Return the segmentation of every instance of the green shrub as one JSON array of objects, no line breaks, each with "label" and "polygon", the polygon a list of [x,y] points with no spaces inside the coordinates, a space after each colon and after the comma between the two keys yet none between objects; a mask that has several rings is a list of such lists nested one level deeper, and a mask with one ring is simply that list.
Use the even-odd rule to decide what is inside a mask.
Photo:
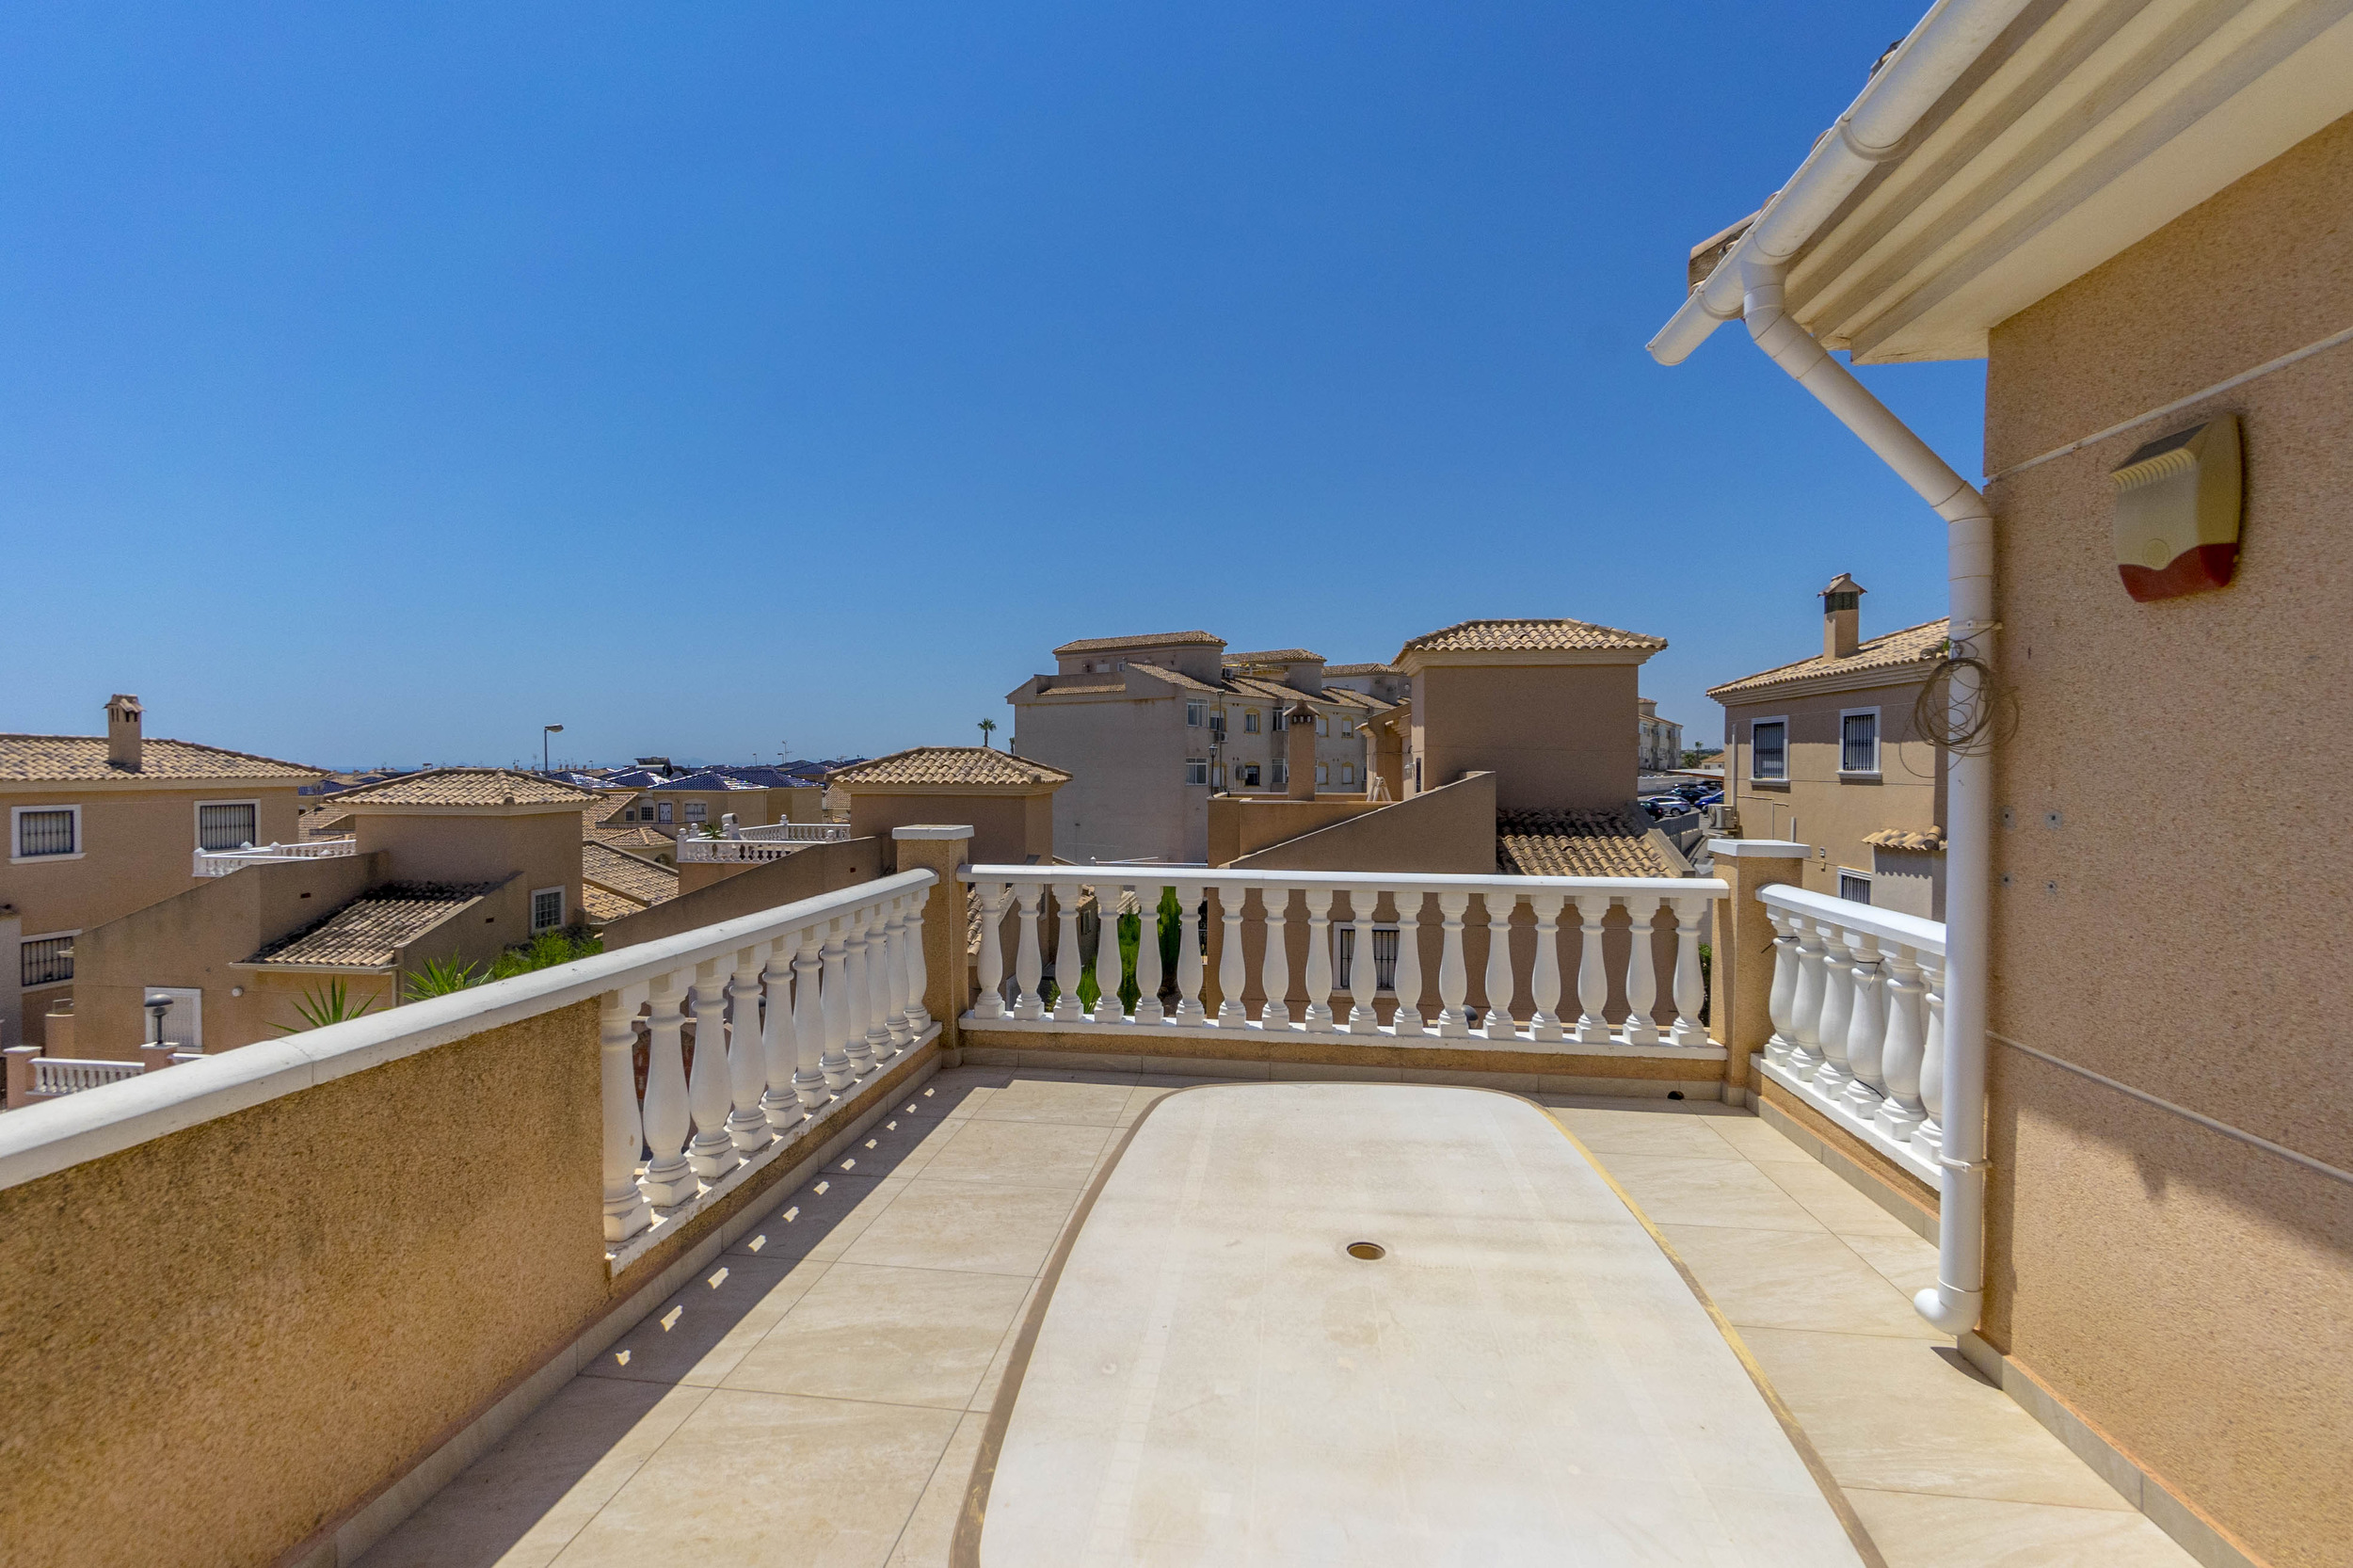
[{"label": "green shrub", "polygon": [[413,1001],[454,993],[479,984],[486,977],[472,966],[451,955],[428,961],[423,968],[405,978],[406,1000]]},{"label": "green shrub", "polygon": [[272,1024],[280,1032],[292,1033],[357,1018],[367,1013],[378,999],[373,994],[355,1002],[343,980],[338,978],[322,985],[309,988],[294,1005],[302,1022],[298,1024]]},{"label": "green shrub", "polygon": [[501,980],[601,953],[601,936],[583,926],[539,933],[528,942],[506,949],[492,961],[485,979]]}]

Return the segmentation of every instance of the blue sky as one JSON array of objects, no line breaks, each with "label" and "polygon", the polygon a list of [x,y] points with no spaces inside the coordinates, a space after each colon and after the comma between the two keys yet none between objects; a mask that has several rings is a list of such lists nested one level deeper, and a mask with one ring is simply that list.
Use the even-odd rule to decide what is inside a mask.
[{"label": "blue sky", "polygon": [[[1680,295],[1684,252],[1776,187],[1921,3],[1405,5],[110,6],[79,0],[0,17],[0,535],[8,563],[0,729],[95,733],[108,692],[139,692],[155,731],[333,765],[519,759],[557,721],[564,753],[585,761],[655,751],[747,761],[962,742],[1066,638],[1205,626],[1240,647],[1309,645],[1337,661],[1385,658],[1416,632],[1482,616],[1568,615],[1668,636],[1643,688],[1695,733],[1721,730],[1704,687],[1818,648],[1811,594],[1841,568],[1867,584],[1866,632],[1941,614],[1943,543],[1936,520],[1734,331],[1671,373],[1641,352]],[[1881,369],[1865,377],[1966,473],[1980,454],[1981,365]]]}]

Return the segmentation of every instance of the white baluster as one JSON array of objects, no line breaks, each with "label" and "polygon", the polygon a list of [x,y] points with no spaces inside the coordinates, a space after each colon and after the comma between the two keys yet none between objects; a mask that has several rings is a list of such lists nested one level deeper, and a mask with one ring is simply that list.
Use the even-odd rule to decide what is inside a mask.
[{"label": "white baluster", "polygon": [[1203,924],[1203,885],[1177,884],[1179,943],[1177,981],[1179,994],[1176,1023],[1181,1026],[1205,1026],[1209,1022],[1200,997],[1203,983],[1202,948],[1205,934]]},{"label": "white baluster", "polygon": [[888,946],[892,900],[870,907],[868,913],[861,985],[856,995],[863,1000],[863,1035],[869,1069],[888,1059],[893,1048],[888,1023],[891,975],[900,965]]},{"label": "white baluster", "polygon": [[656,1207],[672,1207],[695,1196],[699,1185],[683,1151],[690,1130],[689,1095],[682,1064],[680,999],[678,974],[657,976],[649,984],[648,1074],[644,1104],[645,1133],[649,1155],[644,1184],[645,1196]]},{"label": "white baluster", "polygon": [[1035,883],[1016,884],[1017,916],[1016,993],[1014,1011],[1015,1019],[1034,1020],[1044,1016],[1040,987],[1043,974],[1038,922],[1042,885]]},{"label": "white baluster", "polygon": [[1516,988],[1511,952],[1511,919],[1517,901],[1516,896],[1489,891],[1480,895],[1488,916],[1488,948],[1483,983],[1487,1010],[1481,1032],[1490,1040],[1511,1040],[1516,1038],[1516,1027],[1512,1009]]},{"label": "white baluster", "polygon": [[1824,944],[1822,1008],[1817,1029],[1823,1060],[1811,1080],[1824,1100],[1836,1101],[1851,1080],[1846,1058],[1848,1032],[1851,1021],[1854,989],[1849,935],[1843,927],[1827,921],[1820,922]]},{"label": "white baluster", "polygon": [[1159,930],[1162,884],[1151,881],[1140,881],[1135,885],[1140,915],[1137,964],[1138,1002],[1134,1020],[1139,1024],[1160,1024],[1165,1020],[1164,1006],[1159,997],[1163,976]]},{"label": "white baluster", "polygon": [[732,1107],[725,1128],[735,1148],[744,1155],[764,1147],[775,1139],[762,1105],[766,1080],[766,1059],[760,1028],[760,970],[765,955],[765,945],[738,950],[728,989],[728,1058]]},{"label": "white baluster", "polygon": [[707,1182],[715,1182],[741,1163],[727,1127],[731,1099],[724,1019],[725,984],[718,960],[706,960],[697,965],[693,990],[696,1047],[689,1077],[688,1096],[696,1129],[685,1155],[695,1174]]},{"label": "white baluster", "polygon": [[1216,890],[1221,917],[1221,947],[1218,975],[1222,998],[1215,1021],[1220,1028],[1242,1028],[1248,1023],[1243,996],[1247,979],[1242,939],[1243,912],[1248,889],[1235,887],[1222,887]]},{"label": "white baluster", "polygon": [[1120,990],[1125,978],[1119,945],[1121,889],[1118,884],[1098,882],[1096,888],[1098,935],[1096,948],[1094,974],[1099,991],[1093,1020],[1099,1024],[1118,1024],[1126,1021]]},{"label": "white baluster", "polygon": [[909,895],[896,894],[889,903],[884,962],[878,990],[888,1050],[878,1050],[878,1058],[897,1055],[911,1044],[914,1034],[908,1026],[905,991],[909,940]]},{"label": "white baluster", "polygon": [[1004,973],[1000,926],[1011,889],[1003,883],[981,883],[974,888],[982,907],[982,938],[978,968],[979,995],[975,998],[971,1015],[977,1018],[1001,1018],[1006,1011],[1001,990]]},{"label": "white baluster", "polygon": [[1786,1067],[1796,1048],[1796,1000],[1801,967],[1799,941],[1791,916],[1768,904],[1766,914],[1776,934],[1771,952],[1774,965],[1768,1009],[1774,1030],[1764,1049],[1769,1063]]},{"label": "white baluster", "polygon": [[1374,925],[1380,894],[1378,888],[1359,888],[1350,889],[1352,955],[1349,992],[1352,1003],[1347,1028],[1350,1033],[1377,1034],[1379,1028],[1377,1008],[1378,974],[1374,946]]},{"label": "white baluster", "polygon": [[1058,994],[1050,1016],[1059,1021],[1071,1022],[1083,1021],[1085,1015],[1079,993],[1083,968],[1079,937],[1080,885],[1073,880],[1051,883],[1058,919],[1058,936],[1053,973]]},{"label": "white baluster", "polygon": [[651,1224],[653,1213],[635,1179],[643,1135],[634,1072],[635,1018],[647,988],[641,984],[603,994],[600,1009],[600,1062],[602,1104],[603,1233],[607,1241],[622,1241]]},{"label": "white baluster", "polygon": [[823,930],[813,925],[798,932],[792,965],[794,973],[793,1025],[795,1043],[795,1065],[792,1078],[794,1091],[805,1110],[813,1116],[840,1086],[827,1061],[828,1043],[827,1023],[821,983]]},{"label": "white baluster", "polygon": [[1626,983],[1627,1016],[1623,1033],[1627,1045],[1657,1045],[1660,1040],[1654,1015],[1657,1000],[1654,952],[1656,915],[1661,900],[1629,895],[1624,902],[1629,916],[1629,957]]},{"label": "white baluster", "polygon": [[909,1047],[916,1043],[934,1022],[926,1004],[928,971],[924,952],[924,921],[931,888],[916,888],[907,897],[902,1012],[907,1027]]},{"label": "white baluster", "polygon": [[1898,943],[1887,959],[1886,1001],[1887,1023],[1885,1046],[1881,1065],[1886,1094],[1871,1116],[1880,1130],[1898,1144],[1909,1144],[1926,1115],[1919,1093],[1925,1044],[1924,1011],[1925,991],[1914,949]]},{"label": "white baluster", "polygon": [[1579,1044],[1609,1044],[1612,1032],[1606,1017],[1609,989],[1604,950],[1605,921],[1612,901],[1608,895],[1579,895],[1575,899],[1580,915],[1580,949],[1577,980],[1580,1013],[1575,1037]]},{"label": "white baluster", "polygon": [[1290,1025],[1288,993],[1289,986],[1289,969],[1287,944],[1287,917],[1291,895],[1289,888],[1270,886],[1259,888],[1267,942],[1263,960],[1262,982],[1266,997],[1261,1015],[1261,1027],[1289,1029]]},{"label": "white baluster", "polygon": [[1670,1032],[1670,1042],[1678,1047],[1705,1047],[1710,1043],[1700,1015],[1705,1005],[1706,994],[1700,965],[1700,920],[1710,904],[1705,898],[1677,898],[1673,902],[1677,926],[1673,999],[1678,1011]]},{"label": "white baluster", "polygon": [[869,1031],[872,1016],[871,984],[869,974],[871,929],[873,914],[872,906],[859,906],[850,912],[844,941],[844,1004],[847,1026],[844,1048],[854,1079],[862,1079],[873,1071],[874,1064]]},{"label": "white baluster", "polygon": [[1842,1096],[1843,1109],[1862,1122],[1870,1124],[1885,1093],[1881,1067],[1887,1023],[1877,938],[1860,931],[1851,937],[1854,958],[1850,973],[1853,996],[1848,1036],[1847,1064],[1851,1079]]},{"label": "white baluster", "polygon": [[1399,923],[1399,951],[1394,981],[1396,1006],[1392,1029],[1397,1037],[1419,1036],[1427,1032],[1421,1009],[1423,984],[1418,942],[1419,917],[1427,894],[1417,891],[1399,891],[1394,895]]},{"label": "white baluster", "polygon": [[1332,948],[1329,915],[1334,894],[1330,888],[1309,888],[1303,890],[1309,920],[1305,971],[1306,1007],[1304,1025],[1309,1032],[1332,1030],[1333,1016],[1329,1001],[1333,981]]},{"label": "white baluster", "polygon": [[1439,975],[1441,1012],[1436,1032],[1442,1037],[1462,1038],[1469,1034],[1465,1007],[1467,992],[1467,970],[1464,949],[1464,920],[1470,895],[1465,892],[1441,892],[1438,899],[1443,919],[1442,952]]},{"label": "white baluster", "polygon": [[1921,965],[1926,991],[1927,1033],[1923,1054],[1919,1091],[1926,1115],[1912,1138],[1914,1149],[1931,1160],[1941,1160],[1945,1052],[1944,1023],[1945,957],[1942,955],[1923,954]]},{"label": "white baluster", "polygon": [[853,1025],[849,989],[846,916],[827,920],[821,953],[823,968],[822,1001],[824,1047],[820,1065],[828,1089],[837,1095],[856,1078],[856,1070],[846,1050]]},{"label": "white baluster", "polygon": [[762,1114],[770,1128],[788,1137],[806,1118],[796,1081],[798,1056],[791,985],[792,958],[800,937],[795,932],[774,942],[760,977],[765,1003],[761,1017],[761,1040],[766,1083],[760,1101]]},{"label": "white baluster", "polygon": [[1793,914],[1790,919],[1798,938],[1799,975],[1793,1008],[1793,1036],[1795,1043],[1788,1059],[1789,1072],[1801,1081],[1812,1081],[1822,1064],[1821,1016],[1826,992],[1826,952],[1823,933],[1813,920]]}]

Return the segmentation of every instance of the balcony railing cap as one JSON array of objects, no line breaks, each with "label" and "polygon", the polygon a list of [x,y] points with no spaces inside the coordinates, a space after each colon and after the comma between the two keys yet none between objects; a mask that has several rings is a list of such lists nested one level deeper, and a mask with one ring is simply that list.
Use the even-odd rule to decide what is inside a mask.
[{"label": "balcony railing cap", "polygon": [[1365,872],[1256,871],[1221,870],[1185,866],[1122,867],[1100,865],[975,865],[960,869],[956,875],[965,882],[1072,882],[1135,883],[1243,888],[1273,887],[1516,894],[1546,892],[1719,898],[1729,896],[1728,883],[1713,878],[1525,876]]},{"label": "balcony railing cap", "polygon": [[909,824],[893,827],[892,834],[893,840],[968,840],[973,837],[974,828],[968,824]]},{"label": "balcony railing cap", "polygon": [[1776,884],[1758,889],[1756,899],[1773,907],[1824,920],[1846,929],[1941,956],[1945,951],[1945,924],[1892,910],[1883,909],[1786,884]]},{"label": "balcony railing cap", "polygon": [[1704,846],[1706,853],[1721,857],[1802,858],[1812,854],[1812,846],[1804,843],[1785,840],[1711,839]]}]

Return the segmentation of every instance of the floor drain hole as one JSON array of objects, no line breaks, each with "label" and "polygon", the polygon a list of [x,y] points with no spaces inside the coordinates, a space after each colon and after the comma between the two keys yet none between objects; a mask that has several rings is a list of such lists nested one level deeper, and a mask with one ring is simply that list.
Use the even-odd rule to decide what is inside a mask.
[{"label": "floor drain hole", "polygon": [[1358,1241],[1349,1244],[1345,1250],[1350,1256],[1360,1260],[1376,1260],[1385,1256],[1386,1249],[1378,1243],[1370,1241]]}]

